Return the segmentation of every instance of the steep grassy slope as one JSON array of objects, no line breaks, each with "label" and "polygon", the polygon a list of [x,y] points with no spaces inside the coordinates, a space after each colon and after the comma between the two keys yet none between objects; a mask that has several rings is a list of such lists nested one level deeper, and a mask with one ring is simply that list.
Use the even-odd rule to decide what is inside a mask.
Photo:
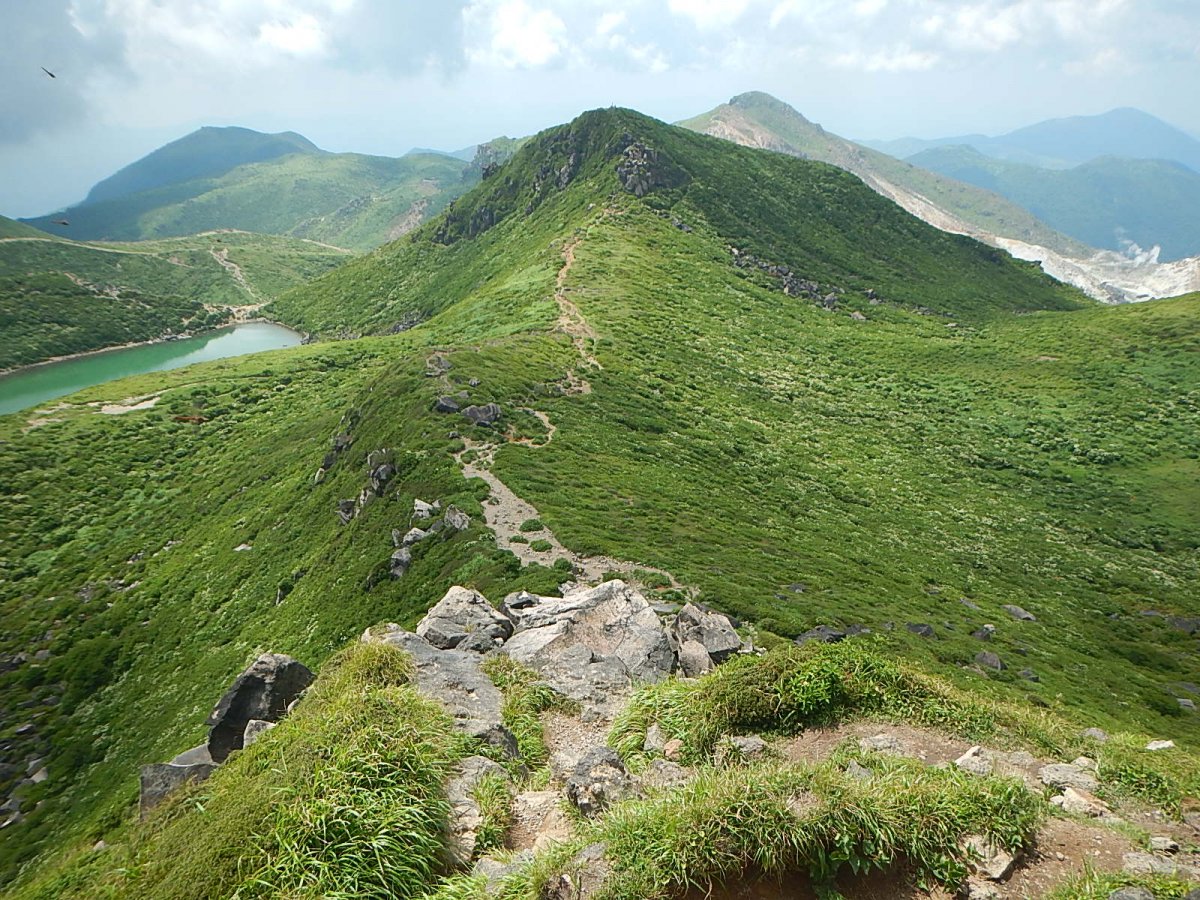
[{"label": "steep grassy slope", "polygon": [[47,235],[37,229],[6,217],[0,215],[0,239],[7,238],[21,237],[32,238],[46,238]]},{"label": "steep grassy slope", "polygon": [[[665,568],[707,601],[790,638],[820,622],[868,624],[886,648],[974,693],[1034,710],[1049,706],[1078,724],[1121,725],[1195,746],[1200,726],[1168,693],[1198,677],[1195,639],[1145,611],[1196,615],[1200,534],[1200,369],[1195,325],[1200,296],[1133,307],[1099,308],[993,249],[928,228],[832,167],[742,148],[611,109],[541,135],[450,210],[409,237],[280,298],[278,315],[316,332],[409,330],[133,379],[85,391],[33,431],[24,416],[0,419],[0,482],[7,486],[0,579],[5,706],[6,794],[32,756],[48,755],[50,780],[21,790],[24,821],[0,832],[4,874],[42,849],[95,840],[129,813],[137,766],[197,744],[208,707],[234,673],[262,649],[291,653],[314,666],[376,620],[411,623],[453,583],[476,586],[493,598],[519,586],[548,591],[568,575],[551,552],[526,569],[480,524],[487,484],[461,478],[463,438],[497,444],[493,473],[533,505],[568,548]],[[474,518],[470,530],[424,547],[403,579],[387,577],[392,528],[407,528],[413,497],[456,502]],[[369,452],[391,448],[399,471],[379,498],[342,526],[335,505],[367,486]],[[433,410],[436,396],[500,403],[505,415],[493,431]],[[758,265],[783,266],[838,298],[835,309],[781,289],[781,278]],[[158,406],[121,417],[99,416],[86,401],[157,393]],[[994,623],[1003,672],[974,668],[981,624]],[[333,436],[347,432],[354,443],[316,480]],[[1018,623],[1001,609],[1015,602],[1038,618]],[[934,638],[911,634],[906,623],[933,624]]]},{"label": "steep grassy slope", "polygon": [[[455,158],[434,154],[412,154],[399,159],[351,154],[326,153],[313,148],[196,176],[108,196],[109,192],[63,212],[25,221],[45,231],[87,240],[144,240],[186,235],[208,230],[228,228],[306,238],[354,249],[369,249],[395,237],[440,211],[450,199],[468,189],[478,177],[477,170]],[[66,218],[70,226],[55,225],[55,221]]]},{"label": "steep grassy slope", "polygon": [[1018,239],[1074,256],[1087,255],[1087,247],[1059,233],[1023,209],[995,193],[939,175],[834,135],[811,123],[790,106],[765,93],[753,92],[741,95],[707,113],[679,123],[686,128],[752,146],[830,163],[860,176],[867,184],[898,201],[901,194],[913,195],[933,203],[937,208],[989,234]]},{"label": "steep grassy slope", "polygon": [[998,136],[972,135],[926,140],[909,138],[893,141],[865,141],[865,145],[903,159],[925,150],[944,146],[969,145],[990,157],[1046,167],[1067,168],[1106,156],[1169,160],[1181,163],[1196,171],[1200,171],[1200,140],[1145,112],[1131,108],[1122,108],[1092,116],[1080,116],[1047,120]]},{"label": "steep grassy slope", "polygon": [[33,229],[27,229],[38,237],[0,239],[0,370],[60,356],[212,326],[227,320],[234,309],[258,307],[283,291],[329,270],[349,258],[348,252],[307,241],[235,232],[222,232],[171,240],[125,244],[90,244],[51,238]]},{"label": "steep grassy slope", "polygon": [[1200,254],[1200,220],[1194,212],[1200,205],[1200,172],[1168,161],[1102,157],[1066,170],[1045,169],[990,158],[970,147],[956,146],[925,151],[908,159],[909,163],[1003,195],[1061,232],[1096,247],[1122,251],[1130,240],[1144,248],[1161,245],[1163,262]]}]

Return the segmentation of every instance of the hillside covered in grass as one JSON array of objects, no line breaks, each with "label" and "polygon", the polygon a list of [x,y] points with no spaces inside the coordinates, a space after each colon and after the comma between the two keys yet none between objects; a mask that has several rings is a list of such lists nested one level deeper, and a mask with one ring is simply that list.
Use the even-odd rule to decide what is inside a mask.
[{"label": "hillside covered in grass", "polygon": [[[1102,308],[990,247],[925,226],[835,167],[731,145],[622,110],[601,110],[539,135],[444,214],[403,239],[279,297],[270,312],[317,335],[369,335],[102,385],[72,397],[48,419],[0,419],[0,480],[8,486],[0,576],[7,795],[16,797],[22,821],[0,832],[3,877],[33,879],[36,854],[91,845],[129,820],[139,764],[167,759],[202,739],[204,716],[231,678],[262,651],[289,653],[317,670],[367,627],[386,620],[411,627],[454,583],[496,599],[518,588],[548,594],[575,578],[623,573],[664,603],[694,596],[782,645],[816,627],[869,629],[875,650],[944,680],[946,690],[1063,722],[1176,740],[1181,767],[1194,762],[1200,719],[1178,701],[1200,678],[1196,642],[1200,489],[1196,296],[1129,307]],[[471,522],[421,542],[401,568],[395,555],[418,499],[456,506]],[[770,809],[805,784],[840,792],[842,775],[804,772],[771,782]],[[156,406],[118,416],[99,415],[89,402],[154,395]],[[679,810],[700,815],[706,796],[733,803],[746,784],[733,775]],[[959,785],[933,773],[929,793],[906,794],[919,811]],[[237,820],[238,781],[228,781],[213,815]],[[1003,806],[1014,845],[1028,837],[1022,805]],[[656,810],[639,806],[630,835],[655,836]],[[462,751],[428,741],[435,776]],[[946,823],[956,836],[991,809],[963,799],[974,817]],[[263,749],[235,771],[277,773]],[[48,778],[21,785],[31,759],[42,759]],[[646,703],[668,721],[671,697],[656,695]],[[379,696],[379,721],[407,699]],[[415,709],[414,741],[430,720]],[[671,719],[686,737],[702,724]]]},{"label": "hillside covered in grass", "polygon": [[20,226],[24,231],[0,239],[0,371],[56,357],[208,328],[224,323],[239,312],[247,315],[285,290],[324,273],[351,257],[346,251],[308,241],[227,231],[161,241],[119,244],[100,244],[50,238],[34,229]]},{"label": "hillside covered in grass", "polygon": [[999,194],[1028,210],[1055,229],[1092,246],[1121,251],[1131,242],[1145,249],[1160,245],[1163,262],[1200,254],[1200,222],[1194,212],[1200,203],[1200,173],[1174,161],[1101,157],[1068,169],[1049,169],[991,158],[968,146],[951,146],[923,151],[907,160],[912,164]]},{"label": "hillside covered in grass", "polygon": [[322,151],[298,134],[267,135],[241,128],[205,128],[155,151],[98,184],[82,203],[56,213],[24,221],[48,233],[84,240],[139,241],[183,236],[216,229],[233,229],[303,238],[358,250],[373,248],[417,226],[478,181],[478,166],[440,153],[416,153],[397,158]]}]

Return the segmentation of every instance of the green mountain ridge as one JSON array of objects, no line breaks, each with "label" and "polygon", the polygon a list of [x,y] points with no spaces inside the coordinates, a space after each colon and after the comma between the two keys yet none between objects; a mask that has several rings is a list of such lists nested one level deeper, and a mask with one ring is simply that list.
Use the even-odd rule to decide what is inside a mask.
[{"label": "green mountain ridge", "polygon": [[[1088,256],[1090,248],[1058,232],[1023,209],[995,193],[942,176],[834,135],[808,121],[792,107],[765,93],[753,92],[735,96],[730,102],[700,116],[678,123],[684,127],[748,145],[830,163],[858,175],[872,188],[939,225],[954,230],[966,227],[991,235],[1015,239],[1049,248],[1069,256]],[[925,211],[931,202],[935,208]]]},{"label": "green mountain ridge", "polygon": [[[611,108],[539,134],[437,217],[394,242],[279,296],[270,313],[316,335],[367,334],[98,386],[78,395],[32,432],[24,416],[0,417],[0,482],[8,485],[0,563],[0,688],[21,713],[4,724],[4,796],[15,791],[23,820],[0,831],[0,878],[19,878],[14,897],[211,896],[356,892],[361,884],[315,885],[333,833],[356,815],[335,818],[343,788],[365,803],[381,785],[356,768],[396,752],[385,736],[402,733],[426,749],[403,757],[433,784],[443,772],[421,753],[451,757],[415,700],[377,693],[401,663],[362,663],[377,682],[340,681],[324,698],[339,716],[281,727],[297,757],[253,753],[142,832],[131,822],[137,767],[196,745],[209,704],[259,652],[286,652],[333,677],[359,650],[333,655],[379,621],[411,626],[455,583],[495,599],[517,589],[549,594],[577,576],[568,555],[496,525],[493,480],[536,509],[538,529],[600,568],[618,564],[656,600],[683,600],[662,571],[780,646],[817,625],[870,627],[872,650],[934,675],[980,702],[1004,701],[1032,719],[1174,737],[1181,749],[1148,762],[1131,755],[1126,780],[1173,812],[1181,789],[1155,765],[1192,771],[1200,724],[1170,693],[1200,679],[1193,633],[1200,539],[1199,297],[1104,308],[997,250],[925,225],[835,166],[743,147]],[[401,578],[393,576],[396,535],[409,528],[416,498],[458,507],[472,522],[419,544]],[[327,763],[340,788],[298,807],[288,760],[302,773]],[[420,834],[421,859],[437,858],[438,826],[407,815],[385,820],[387,836]],[[338,860],[373,846],[410,859],[368,826],[339,831]],[[97,414],[88,401],[154,394],[156,406],[115,418]],[[439,870],[422,873],[401,896],[447,898]],[[500,409],[489,429],[438,401]],[[270,832],[252,831],[233,796],[273,816]],[[107,857],[88,848],[121,832],[134,849]],[[44,760],[49,778],[17,789],[30,757]],[[799,681],[837,694],[823,668]],[[974,662],[984,647],[1004,660],[1003,670]],[[1003,609],[1015,602],[1037,618],[1019,622]],[[276,881],[253,881],[265,858]],[[173,879],[174,865],[202,875]],[[994,624],[986,645],[972,633]]]},{"label": "green mountain ridge", "polygon": [[1200,219],[1194,213],[1200,205],[1200,173],[1172,161],[1100,157],[1066,170],[1046,169],[993,159],[966,145],[927,150],[907,159],[914,165],[1001,194],[1065,234],[1096,247],[1121,251],[1131,242],[1145,249],[1161,245],[1163,262],[1200,255]]},{"label": "green mountain ridge", "polygon": [[245,129],[205,128],[158,150],[97,185],[84,202],[57,213],[23,221],[49,233],[85,240],[131,241],[160,239],[225,228],[305,238],[357,250],[368,250],[404,233],[435,213],[478,180],[478,166],[449,155],[414,153],[398,158],[324,152],[297,134],[265,135]]}]

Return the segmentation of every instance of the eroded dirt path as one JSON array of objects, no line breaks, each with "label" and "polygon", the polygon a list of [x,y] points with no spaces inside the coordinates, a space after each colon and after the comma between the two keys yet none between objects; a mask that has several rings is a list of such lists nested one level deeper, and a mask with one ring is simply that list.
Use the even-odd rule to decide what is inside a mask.
[{"label": "eroded dirt path", "polygon": [[[492,470],[495,454],[504,443],[514,443],[536,449],[547,445],[556,437],[557,427],[546,412],[530,408],[519,410],[534,415],[547,431],[544,437],[533,439],[508,434],[498,441],[480,441],[464,438],[464,449],[454,455],[466,478],[479,478],[489,485],[490,495],[484,506],[485,521],[495,534],[498,546],[511,551],[526,565],[533,563],[551,566],[556,559],[569,560],[579,583],[597,584],[609,573],[618,573],[627,580],[640,583],[649,575],[657,576],[672,588],[694,596],[697,590],[683,585],[669,572],[652,566],[605,556],[586,556],[570,550],[548,528],[522,533],[520,526],[531,519],[540,519],[539,510],[508,487]],[[560,311],[554,328],[569,336],[580,358],[579,366],[567,371],[565,395],[581,395],[591,393],[591,385],[578,373],[577,368],[603,369],[593,352],[599,336],[570,297],[567,282],[581,238],[577,236],[565,242],[562,253],[563,264],[556,276],[554,297]],[[426,362],[430,369],[436,371],[441,354],[435,351]],[[453,391],[453,387],[443,368],[440,381],[447,391]],[[533,542],[545,542],[540,550],[534,549]]]},{"label": "eroded dirt path", "polygon": [[213,249],[209,251],[214,260],[228,272],[236,284],[250,296],[254,302],[244,306],[228,307],[237,319],[246,319],[263,307],[268,301],[259,294],[247,280],[241,267],[235,262],[229,258],[229,248]]}]

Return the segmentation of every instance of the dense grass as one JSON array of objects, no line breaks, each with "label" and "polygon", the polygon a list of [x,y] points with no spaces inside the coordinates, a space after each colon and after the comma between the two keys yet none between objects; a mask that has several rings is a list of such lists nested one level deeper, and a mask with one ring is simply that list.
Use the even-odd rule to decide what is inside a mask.
[{"label": "dense grass", "polygon": [[[171,240],[105,246],[52,239],[0,240],[0,370],[59,356],[212,327],[229,319],[228,308],[264,302],[344,262],[350,254],[307,241],[236,232],[224,232]],[[241,270],[247,285],[240,284],[213,254],[219,254]]]},{"label": "dense grass", "polygon": [[442,869],[447,805],[442,788],[454,762],[470,751],[439,706],[407,686],[409,666],[401,653],[385,644],[354,645],[331,660],[295,712],[249,748],[238,753],[208,781],[174,798],[144,826],[132,827],[108,852],[86,853],[53,877],[17,894],[24,898],[115,897],[169,898],[254,897],[417,897]]},{"label": "dense grass", "polygon": [[[1175,738],[1181,747],[1170,766],[1187,767],[1200,727],[1167,692],[1198,678],[1194,639],[1141,610],[1196,615],[1200,529],[1198,297],[1103,309],[986,247],[932,231],[831,167],[743,149],[611,110],[538,137],[438,222],[279,299],[272,309],[282,319],[323,335],[387,331],[415,316],[425,322],[401,334],[315,345],[90,388],[34,431],[20,415],[0,420],[2,652],[51,653],[0,675],[14,711],[3,733],[12,761],[49,753],[51,779],[22,793],[26,822],[0,834],[0,878],[46,847],[99,838],[128,812],[137,767],[197,743],[209,705],[257,651],[288,652],[314,666],[375,621],[413,622],[455,582],[497,597],[519,588],[551,593],[570,574],[546,564],[522,569],[480,523],[485,484],[463,481],[451,454],[461,449],[465,420],[431,411],[436,395],[464,391],[468,403],[500,402],[507,427],[542,446],[503,446],[494,468],[569,548],[664,568],[715,604],[784,639],[820,623],[869,625],[884,649],[984,700],[1057,711],[1079,724]],[[404,579],[387,577],[392,528],[407,529],[413,497],[453,502],[474,518],[469,531],[423,544]],[[563,393],[578,351],[556,327],[555,283],[565,242],[579,238],[564,288],[597,334],[590,395]],[[846,291],[834,313],[784,293],[765,273],[733,266],[729,244]],[[665,153],[676,186],[638,201],[620,187],[613,169],[631,139]],[[391,447],[399,470],[384,495],[347,526],[338,525],[334,505],[365,487],[367,453]],[[156,408],[122,417],[99,416],[86,402],[159,392]],[[1131,769],[1116,779],[1144,796],[1174,796],[1191,788]],[[313,478],[336,433],[355,437],[319,484]],[[989,675],[967,668],[981,648],[998,651],[1009,668]],[[1000,607],[1016,601],[1039,619],[1018,624]],[[444,379],[425,375],[435,351],[452,364]],[[551,442],[527,408],[546,412],[557,429]],[[985,621],[998,627],[990,645],[969,637]],[[909,634],[906,622],[933,623],[934,639]],[[562,188],[556,175],[575,153],[578,166]],[[204,415],[203,425],[175,421],[175,415]],[[869,305],[867,287],[888,301]]]}]

